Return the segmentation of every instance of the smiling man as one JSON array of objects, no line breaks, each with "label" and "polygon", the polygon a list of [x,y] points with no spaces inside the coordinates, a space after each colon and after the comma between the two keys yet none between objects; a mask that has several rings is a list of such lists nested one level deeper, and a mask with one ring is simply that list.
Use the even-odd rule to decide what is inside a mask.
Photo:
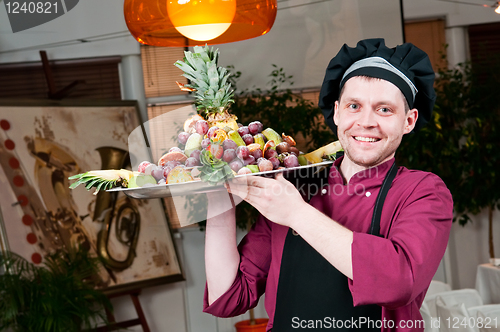
[{"label": "smiling man", "polygon": [[[433,88],[434,74],[427,54],[409,43],[389,49],[381,38],[360,41],[354,49],[344,45],[328,66],[321,90],[319,103],[327,123],[338,136],[346,155],[335,161],[325,184],[309,202],[305,201],[296,188],[279,174],[276,179],[249,177],[232,181],[228,190],[256,207],[262,215],[240,244],[236,245],[234,209],[207,220],[205,252],[207,280],[204,311],[222,317],[238,315],[255,306],[265,292],[265,305],[270,319],[266,330],[276,332],[303,330],[343,330],[360,329],[364,331],[423,331],[424,327],[419,310],[430,282],[436,271],[446,248],[452,221],[452,198],[444,183],[434,174],[397,167],[394,156],[403,136],[419,128],[430,119],[435,97]],[[219,201],[215,195],[209,195],[209,208],[214,216]]]}]

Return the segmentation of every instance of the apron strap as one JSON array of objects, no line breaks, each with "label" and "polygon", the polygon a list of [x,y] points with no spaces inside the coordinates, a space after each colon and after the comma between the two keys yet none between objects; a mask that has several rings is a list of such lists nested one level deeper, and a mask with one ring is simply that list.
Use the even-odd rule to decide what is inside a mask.
[{"label": "apron strap", "polygon": [[381,237],[384,237],[380,233],[380,225],[382,209],[384,204],[385,199],[398,170],[396,163],[393,163],[383,182],[375,203],[370,230],[370,234]]}]

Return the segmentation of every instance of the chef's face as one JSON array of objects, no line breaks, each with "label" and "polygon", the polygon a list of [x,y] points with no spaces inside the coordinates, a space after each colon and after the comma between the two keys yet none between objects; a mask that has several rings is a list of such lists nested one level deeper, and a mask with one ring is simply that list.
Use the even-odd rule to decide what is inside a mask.
[{"label": "chef's face", "polygon": [[414,128],[418,115],[417,109],[408,110],[404,107],[406,102],[402,93],[395,85],[385,80],[360,76],[356,76],[349,79],[344,85],[343,92],[335,105],[334,121],[338,128],[338,137],[341,144],[344,149],[346,158],[358,166],[369,167],[378,165],[392,158],[401,141],[403,135],[410,132]]}]

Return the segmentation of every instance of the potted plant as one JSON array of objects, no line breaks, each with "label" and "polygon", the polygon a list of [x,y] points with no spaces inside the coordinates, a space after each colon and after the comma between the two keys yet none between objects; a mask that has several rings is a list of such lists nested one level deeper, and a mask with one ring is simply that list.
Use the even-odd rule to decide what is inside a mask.
[{"label": "potted plant", "polygon": [[111,310],[111,304],[108,298],[100,291],[95,289],[98,266],[98,258],[91,256],[87,250],[80,248],[73,248],[48,255],[41,266],[34,265],[15,253],[9,252],[0,253],[0,265],[4,272],[0,276],[0,331],[10,328],[14,331],[32,332],[51,331],[82,331],[95,328],[99,324],[107,323],[105,310]]},{"label": "potted plant", "polygon": [[469,62],[462,63],[451,69],[440,69],[437,76],[436,85],[437,98],[435,110],[432,121],[422,130],[404,139],[397,153],[398,163],[413,168],[430,171],[440,176],[451,191],[454,203],[455,220],[463,226],[471,220],[469,215],[475,215],[484,209],[488,209],[489,239],[489,254],[491,259],[495,258],[493,242],[493,211],[500,207],[500,194],[498,190],[500,183],[500,130],[500,105],[497,98],[500,87],[499,66],[497,61],[473,63]]}]

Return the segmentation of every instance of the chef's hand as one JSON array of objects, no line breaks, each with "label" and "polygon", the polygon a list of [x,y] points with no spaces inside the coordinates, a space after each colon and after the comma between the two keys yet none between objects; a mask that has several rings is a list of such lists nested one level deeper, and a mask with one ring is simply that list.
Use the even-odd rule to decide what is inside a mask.
[{"label": "chef's hand", "polygon": [[294,185],[285,179],[280,172],[274,179],[257,176],[245,176],[232,179],[226,187],[229,192],[240,197],[256,208],[262,215],[271,221],[282,225],[291,227],[292,222],[300,215],[299,210],[307,205]]}]

